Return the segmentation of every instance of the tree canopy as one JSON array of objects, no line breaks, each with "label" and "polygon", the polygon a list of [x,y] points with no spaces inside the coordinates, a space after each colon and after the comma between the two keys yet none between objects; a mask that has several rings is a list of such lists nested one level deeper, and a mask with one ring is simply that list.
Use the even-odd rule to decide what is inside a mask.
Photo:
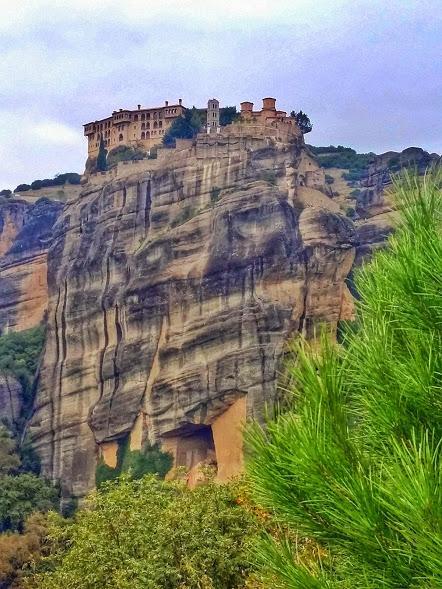
[{"label": "tree canopy", "polygon": [[175,146],[176,140],[177,138],[186,139],[191,139],[199,132],[203,125],[202,114],[194,107],[191,109],[186,109],[183,116],[176,118],[163,137],[163,144],[166,146],[171,147]]},{"label": "tree canopy", "polygon": [[300,110],[299,112],[293,111],[291,111],[291,116],[295,119],[298,126],[301,130],[303,134],[307,134],[308,133],[312,130],[313,126],[307,114]]},{"label": "tree canopy", "polygon": [[255,516],[238,502],[239,489],[234,485],[220,485],[210,481],[192,490],[180,482],[164,482],[150,475],[138,480],[132,480],[127,477],[106,484],[89,498],[85,508],[79,510],[71,523],[54,518],[49,534],[54,548],[44,567],[48,571],[36,576],[32,586],[41,589],[58,589],[63,586],[72,589],[177,589],[227,589],[244,587],[251,568],[248,552],[255,538],[259,527]]}]

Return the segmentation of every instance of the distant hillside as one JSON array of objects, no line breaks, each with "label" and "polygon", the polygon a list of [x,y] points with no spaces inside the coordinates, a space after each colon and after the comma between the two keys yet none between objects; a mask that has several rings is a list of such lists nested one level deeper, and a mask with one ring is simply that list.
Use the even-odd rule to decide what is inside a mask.
[{"label": "distant hillside", "polygon": [[4,200],[14,198],[33,202],[43,197],[64,202],[78,195],[81,190],[80,181],[81,183],[81,175],[74,172],[67,172],[69,173],[58,174],[51,179],[34,180],[31,184],[23,183],[19,184],[13,191],[6,189],[0,190],[0,199]]}]

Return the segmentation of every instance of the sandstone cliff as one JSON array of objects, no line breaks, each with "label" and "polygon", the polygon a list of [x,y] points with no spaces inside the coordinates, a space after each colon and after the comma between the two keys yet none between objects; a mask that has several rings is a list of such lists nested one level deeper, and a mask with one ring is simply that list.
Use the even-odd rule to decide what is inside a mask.
[{"label": "sandstone cliff", "polygon": [[41,322],[47,307],[46,256],[52,233],[52,227],[62,208],[62,203],[43,198],[32,204],[16,199],[5,199],[0,202],[0,333],[10,330],[18,331],[36,326]]},{"label": "sandstone cliff", "polygon": [[375,249],[384,245],[388,236],[393,231],[395,214],[392,199],[389,191],[392,181],[392,176],[404,169],[414,170],[422,176],[429,167],[441,164],[441,157],[436,154],[430,154],[421,148],[411,147],[399,152],[390,151],[377,156],[368,168],[366,177],[361,182],[361,191],[357,198],[357,204],[356,209],[360,220],[356,221],[359,246],[357,250],[356,264],[360,264]]},{"label": "sandstone cliff", "polygon": [[194,145],[182,143],[174,150],[160,150],[158,160],[144,160],[92,178],[79,197],[68,203],[56,225],[48,259],[49,302],[46,350],[40,374],[40,384],[30,431],[42,460],[43,474],[62,482],[63,494],[81,496],[93,486],[98,457],[115,466],[117,443],[129,434],[131,448],[139,448],[144,440],[157,441],[174,454],[176,464],[190,467],[214,454],[221,479],[240,470],[242,457],[239,427],[246,416],[260,415],[265,403],[274,399],[280,361],[288,337],[295,332],[312,333],[315,325],[327,321],[335,330],[338,319],[352,315],[352,302],[344,282],[354,259],[354,232],[352,222],[340,213],[339,207],[324,194],[323,173],[305,150],[302,136],[275,129],[265,131],[235,124],[218,137],[200,135]]}]

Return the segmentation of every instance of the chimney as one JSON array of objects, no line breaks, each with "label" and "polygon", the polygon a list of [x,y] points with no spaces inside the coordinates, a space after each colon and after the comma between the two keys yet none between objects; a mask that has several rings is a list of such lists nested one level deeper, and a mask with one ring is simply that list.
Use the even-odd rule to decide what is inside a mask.
[{"label": "chimney", "polygon": [[268,98],[263,98],[263,110],[271,111],[275,111],[276,109],[276,99],[274,98],[266,97]]},{"label": "chimney", "polygon": [[180,107],[182,104],[182,100],[180,97],[179,102]]},{"label": "chimney", "polygon": [[166,108],[167,107],[169,103],[168,102],[166,99],[165,104]]},{"label": "chimney", "polygon": [[120,107],[119,112],[122,112],[124,110],[121,108]]},{"label": "chimney", "polygon": [[141,105],[140,104],[136,105],[138,106],[138,110],[142,109],[141,108]]},{"label": "chimney", "polygon": [[248,101],[245,101],[240,103],[241,111],[241,113],[250,112],[254,111],[253,110],[253,103]]}]

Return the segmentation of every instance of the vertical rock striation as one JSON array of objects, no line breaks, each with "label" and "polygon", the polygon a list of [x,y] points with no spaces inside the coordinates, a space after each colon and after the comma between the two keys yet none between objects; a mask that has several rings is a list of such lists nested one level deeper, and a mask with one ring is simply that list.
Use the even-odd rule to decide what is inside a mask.
[{"label": "vertical rock striation", "polygon": [[53,224],[61,212],[63,204],[42,197],[34,205],[22,200],[6,199],[0,203],[0,333],[10,330],[18,331],[34,327],[41,322],[47,307],[47,267],[46,260]]},{"label": "vertical rock striation", "polygon": [[239,424],[247,416],[260,416],[265,404],[275,398],[277,376],[286,342],[296,332],[312,335],[316,325],[327,322],[334,330],[339,319],[352,314],[351,298],[344,283],[354,259],[354,231],[352,222],[340,213],[339,208],[325,193],[323,172],[305,149],[301,134],[277,125],[265,129],[237,124],[227,127],[221,135],[199,135],[195,143],[180,142],[176,150],[159,150],[158,159],[123,165],[103,175],[93,176],[78,198],[68,203],[57,223],[48,256],[49,303],[47,341],[30,433],[42,460],[44,474],[61,482],[64,495],[83,496],[93,485],[98,456],[113,464],[118,442],[129,436],[131,449],[139,448],[143,441],[159,442],[174,454],[175,463],[191,467],[201,460],[216,459],[221,479],[241,468],[241,453],[232,423]]}]

